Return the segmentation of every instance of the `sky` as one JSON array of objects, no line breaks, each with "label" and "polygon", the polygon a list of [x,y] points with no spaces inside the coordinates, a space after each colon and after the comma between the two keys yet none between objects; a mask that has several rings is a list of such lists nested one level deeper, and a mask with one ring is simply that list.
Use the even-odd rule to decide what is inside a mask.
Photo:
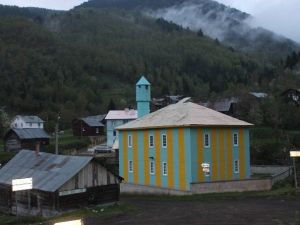
[{"label": "sky", "polygon": [[0,0],[0,4],[7,5],[14,5],[22,7],[36,7],[52,9],[61,10],[68,10],[88,0]]},{"label": "sky", "polygon": [[300,0],[216,0],[219,2],[232,7],[248,13],[255,17],[254,24],[268,29],[273,31],[279,34],[283,35],[300,43]]},{"label": "sky", "polygon": [[[300,0],[215,0],[232,7],[251,14],[255,18],[254,22],[256,26],[261,26],[292,39],[300,43]],[[88,0],[0,0],[0,4],[9,5],[15,5],[23,7],[27,7],[28,6],[46,8],[63,10],[67,10]]]}]

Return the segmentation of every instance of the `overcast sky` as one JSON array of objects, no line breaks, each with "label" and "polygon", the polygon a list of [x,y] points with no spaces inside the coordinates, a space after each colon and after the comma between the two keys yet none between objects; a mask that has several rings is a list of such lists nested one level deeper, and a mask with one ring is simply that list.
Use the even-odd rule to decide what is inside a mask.
[{"label": "overcast sky", "polygon": [[[238,9],[242,11],[248,12],[256,18],[256,24],[276,32],[299,42],[300,43],[300,0],[217,0],[217,1]],[[67,10],[86,1],[87,0],[0,0],[0,4],[23,6],[21,7],[29,6],[40,7],[45,8]]]},{"label": "overcast sky", "polygon": [[88,0],[0,0],[0,4],[9,5],[14,5],[22,7],[37,7],[53,9],[62,10],[67,10],[72,8]]},{"label": "overcast sky", "polygon": [[230,6],[238,9],[242,11],[247,12],[254,16],[256,20],[256,24],[266,28],[290,38],[300,43],[300,0],[217,0],[217,1]]}]

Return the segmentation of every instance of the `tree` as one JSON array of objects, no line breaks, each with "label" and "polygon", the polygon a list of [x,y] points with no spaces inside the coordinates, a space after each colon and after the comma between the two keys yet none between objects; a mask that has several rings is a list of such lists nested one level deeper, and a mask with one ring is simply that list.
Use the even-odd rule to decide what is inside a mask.
[{"label": "tree", "polygon": [[0,108],[0,134],[1,138],[3,137],[5,133],[9,128],[10,123],[8,115],[3,108]]},{"label": "tree", "polygon": [[110,99],[110,101],[107,107],[107,111],[114,110],[116,110],[116,106],[113,100],[114,99]]}]

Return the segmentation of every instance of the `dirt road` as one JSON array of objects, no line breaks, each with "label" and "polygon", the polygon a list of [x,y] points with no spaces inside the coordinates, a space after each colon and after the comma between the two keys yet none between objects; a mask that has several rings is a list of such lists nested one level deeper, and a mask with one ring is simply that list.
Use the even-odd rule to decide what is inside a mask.
[{"label": "dirt road", "polygon": [[194,224],[217,225],[229,224],[238,225],[258,224],[262,225],[271,224],[281,225],[300,224],[300,201],[295,200],[273,199],[257,199],[221,200],[208,200],[202,201],[198,200],[182,201],[174,200],[170,199],[166,200],[148,200],[142,197],[134,198],[127,197],[121,199],[121,203],[134,206],[134,210],[125,213],[120,215],[108,216],[100,218],[86,218],[84,221],[84,225],[96,225],[100,224],[119,225],[165,225]]}]

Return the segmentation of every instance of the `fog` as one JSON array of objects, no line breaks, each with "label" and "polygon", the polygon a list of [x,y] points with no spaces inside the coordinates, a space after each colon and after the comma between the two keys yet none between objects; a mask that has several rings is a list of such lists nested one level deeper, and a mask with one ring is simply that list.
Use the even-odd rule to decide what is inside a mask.
[{"label": "fog", "polygon": [[256,19],[252,21],[254,26],[260,26],[268,29],[292,39],[300,43],[300,30],[299,26],[300,18],[300,0],[216,0],[219,2],[224,4],[238,9],[251,14]]}]

